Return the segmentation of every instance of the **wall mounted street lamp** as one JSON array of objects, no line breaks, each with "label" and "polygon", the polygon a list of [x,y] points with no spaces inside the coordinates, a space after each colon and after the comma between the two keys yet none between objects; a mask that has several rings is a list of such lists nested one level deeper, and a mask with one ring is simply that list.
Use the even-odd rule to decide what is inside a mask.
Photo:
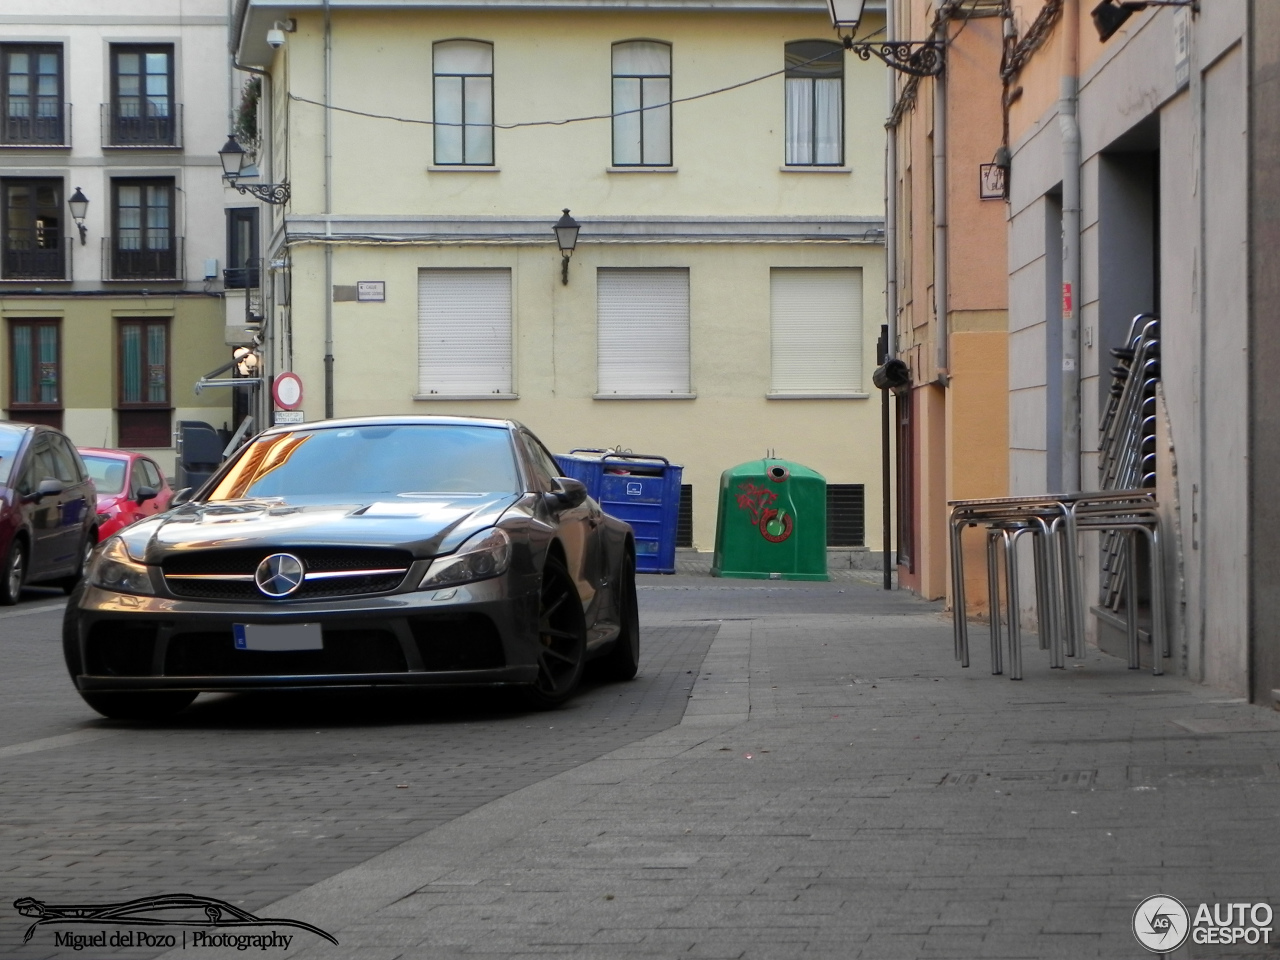
[{"label": "wall mounted street lamp", "polygon": [[78,185],[68,201],[71,214],[78,228],[82,245],[86,244],[87,230],[84,222],[89,202],[87,197],[82,192]]},{"label": "wall mounted street lamp", "polygon": [[261,201],[271,204],[284,204],[290,200],[290,185],[286,182],[275,184],[247,184],[238,182],[242,176],[256,176],[256,174],[243,174],[246,153],[243,148],[237,141],[234,135],[229,135],[228,141],[218,153],[223,167],[223,179],[241,194],[250,195]]},{"label": "wall mounted street lamp", "polygon": [[[945,44],[939,40],[916,41],[855,41],[856,32],[862,16],[865,0],[827,0],[831,21],[846,49],[854,53],[863,61],[868,61],[873,55],[897,71],[921,77],[936,76],[942,72]],[[842,34],[841,30],[849,30],[848,34]]]},{"label": "wall mounted street lamp", "polygon": [[1167,6],[1178,7],[1190,7],[1194,15],[1199,13],[1199,0],[1103,0],[1090,12],[1101,42],[1106,42],[1134,13],[1145,9],[1149,6],[1163,7]]},{"label": "wall mounted street lamp", "polygon": [[575,249],[578,235],[581,225],[570,216],[569,208],[564,208],[562,217],[556,223],[553,228],[562,257],[562,283],[567,286],[569,261]]}]

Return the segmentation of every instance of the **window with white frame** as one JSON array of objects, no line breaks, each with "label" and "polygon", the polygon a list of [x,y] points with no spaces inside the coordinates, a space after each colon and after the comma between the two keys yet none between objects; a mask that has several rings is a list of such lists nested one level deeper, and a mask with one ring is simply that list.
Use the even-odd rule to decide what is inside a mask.
[{"label": "window with white frame", "polygon": [[771,395],[784,396],[860,394],[863,390],[863,339],[862,272],[860,268],[772,268],[770,277],[771,335]]},{"label": "window with white frame", "polygon": [[612,49],[613,159],[614,166],[669,166],[672,162],[671,135],[671,45],[660,41],[638,40],[615,43]]},{"label": "window with white frame", "polygon": [[419,395],[452,397],[504,395],[512,394],[512,332],[511,271],[506,268],[492,269],[420,269],[419,274]]},{"label": "window with white frame", "polygon": [[679,396],[691,393],[690,368],[689,275],[688,268],[598,268],[597,273],[597,324],[598,396]]},{"label": "window with white frame", "polygon": [[434,43],[433,49],[434,99],[433,115],[434,129],[434,162],[438,165],[494,165],[493,106],[493,47],[490,43],[471,40],[451,40]]},{"label": "window with white frame", "polygon": [[823,40],[788,42],[785,48],[785,84],[786,118],[785,164],[799,166],[839,166],[843,164],[843,72],[845,52],[841,44]]}]

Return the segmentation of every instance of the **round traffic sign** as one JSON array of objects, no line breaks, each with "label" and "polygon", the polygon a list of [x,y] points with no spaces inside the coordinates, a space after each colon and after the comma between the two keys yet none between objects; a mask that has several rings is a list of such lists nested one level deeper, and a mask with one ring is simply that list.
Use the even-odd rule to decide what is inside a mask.
[{"label": "round traffic sign", "polygon": [[296,409],[301,405],[303,397],[303,387],[301,379],[297,374],[290,372],[284,372],[275,377],[273,385],[273,397],[277,407],[284,410],[291,410]]}]

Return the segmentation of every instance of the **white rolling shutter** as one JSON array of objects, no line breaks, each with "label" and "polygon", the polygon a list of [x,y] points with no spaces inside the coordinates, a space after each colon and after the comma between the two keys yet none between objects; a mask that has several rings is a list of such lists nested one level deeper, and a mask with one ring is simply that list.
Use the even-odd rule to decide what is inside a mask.
[{"label": "white rolling shutter", "polygon": [[511,271],[504,269],[420,269],[419,277],[419,395],[458,396],[508,394],[512,393],[512,372]]},{"label": "white rolling shutter", "polygon": [[597,273],[598,322],[597,345],[598,367],[598,395],[688,395],[690,391],[689,279],[688,268],[598,268]]},{"label": "white rolling shutter", "polygon": [[863,390],[862,331],[862,272],[860,268],[772,268],[771,273],[771,394],[859,394]]}]

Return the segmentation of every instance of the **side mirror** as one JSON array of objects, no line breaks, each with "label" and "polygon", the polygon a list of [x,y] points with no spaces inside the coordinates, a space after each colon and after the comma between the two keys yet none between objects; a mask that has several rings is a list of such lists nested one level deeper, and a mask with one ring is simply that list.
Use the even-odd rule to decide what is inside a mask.
[{"label": "side mirror", "polygon": [[194,488],[190,487],[184,487],[175,492],[170,502],[170,507],[175,507],[180,506],[190,501],[194,492]]},{"label": "side mirror", "polygon": [[576,507],[584,503],[588,495],[586,486],[582,482],[575,479],[564,477],[559,477],[554,480],[557,488],[552,495],[561,506]]},{"label": "side mirror", "polygon": [[27,495],[25,499],[39,503],[45,496],[55,496],[61,494],[64,490],[63,482],[55,478],[46,477],[40,481],[33,493]]},{"label": "side mirror", "polygon": [[138,488],[136,502],[140,505],[158,496],[158,491],[149,486],[142,486]]}]

